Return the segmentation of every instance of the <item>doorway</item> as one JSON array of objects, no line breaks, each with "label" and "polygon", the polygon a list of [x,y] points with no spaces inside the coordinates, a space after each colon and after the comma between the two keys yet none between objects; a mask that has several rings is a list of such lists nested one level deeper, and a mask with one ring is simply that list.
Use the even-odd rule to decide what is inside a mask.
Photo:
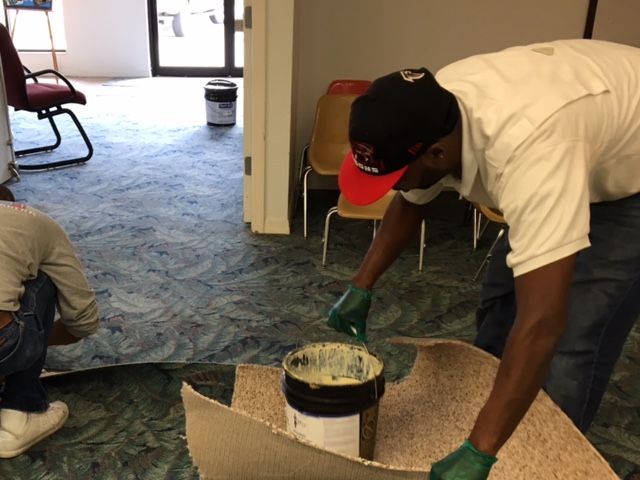
[{"label": "doorway", "polygon": [[244,6],[242,0],[148,0],[152,76],[219,76],[243,77],[244,43],[243,20]]}]

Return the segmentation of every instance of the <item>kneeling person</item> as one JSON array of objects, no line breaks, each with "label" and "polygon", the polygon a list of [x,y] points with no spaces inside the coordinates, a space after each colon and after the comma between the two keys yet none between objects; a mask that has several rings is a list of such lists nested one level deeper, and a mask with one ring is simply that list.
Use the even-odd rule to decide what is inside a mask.
[{"label": "kneeling person", "polygon": [[[45,361],[48,345],[62,345],[74,343],[96,331],[98,324],[98,312],[94,293],[88,284],[70,241],[61,227],[45,214],[35,209],[16,203],[9,189],[0,185],[0,376],[4,376],[4,386],[0,392],[0,458],[11,458],[19,455],[63,426],[68,416],[68,407],[61,401],[50,402],[40,377]],[[60,315],[59,320],[54,321],[56,305]]]}]

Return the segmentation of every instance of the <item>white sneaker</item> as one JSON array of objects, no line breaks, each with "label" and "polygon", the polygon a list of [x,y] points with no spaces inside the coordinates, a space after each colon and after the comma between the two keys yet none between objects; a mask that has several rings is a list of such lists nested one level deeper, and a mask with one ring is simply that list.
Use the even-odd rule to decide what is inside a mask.
[{"label": "white sneaker", "polygon": [[0,409],[0,458],[12,458],[18,456],[43,439],[60,429],[66,421],[69,413],[67,405],[60,401],[51,402],[47,411],[39,413],[21,411],[9,409]]}]

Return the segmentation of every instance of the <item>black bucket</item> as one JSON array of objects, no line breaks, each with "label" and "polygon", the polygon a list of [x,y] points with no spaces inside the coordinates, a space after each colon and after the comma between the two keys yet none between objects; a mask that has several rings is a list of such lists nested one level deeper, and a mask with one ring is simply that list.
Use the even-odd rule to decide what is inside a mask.
[{"label": "black bucket", "polygon": [[206,111],[207,124],[213,126],[228,126],[235,125],[236,121],[236,103],[238,86],[234,83],[230,81],[222,79],[215,79],[207,83],[204,88],[205,89]]},{"label": "black bucket", "polygon": [[382,361],[362,347],[337,343],[319,343],[305,346],[290,352],[283,361],[282,389],[287,402],[286,410],[288,431],[320,447],[340,453],[372,460],[375,446],[379,401],[385,390]]}]

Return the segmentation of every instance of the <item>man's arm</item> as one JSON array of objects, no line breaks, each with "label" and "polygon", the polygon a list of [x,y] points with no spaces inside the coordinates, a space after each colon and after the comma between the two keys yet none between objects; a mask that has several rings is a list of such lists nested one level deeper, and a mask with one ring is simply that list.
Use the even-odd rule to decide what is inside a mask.
[{"label": "man's arm", "polygon": [[424,216],[426,206],[411,203],[404,199],[401,194],[397,193],[389,205],[374,239],[362,263],[352,282],[357,288],[371,289],[378,279],[401,253],[415,234]]},{"label": "man's arm", "polygon": [[477,419],[469,439],[478,450],[494,456],[512,434],[534,400],[544,382],[557,344],[565,329],[568,315],[570,285],[576,258],[574,254],[570,256],[522,275],[515,278],[517,313],[514,325],[507,341],[505,349],[492,391]]},{"label": "man's arm", "polygon": [[98,327],[98,312],[95,294],[89,285],[71,242],[60,225],[48,217],[43,216],[41,229],[48,235],[48,250],[40,265],[39,269],[46,273],[57,288],[58,311],[65,330],[74,337],[83,338],[94,333]]},{"label": "man's arm", "polygon": [[366,341],[366,324],[371,302],[371,290],[378,279],[395,260],[415,233],[424,215],[424,205],[419,205],[406,201],[399,192],[392,200],[384,216],[380,227],[359,269],[345,293],[334,306],[329,313],[329,325],[339,331],[355,336],[360,341]]}]

